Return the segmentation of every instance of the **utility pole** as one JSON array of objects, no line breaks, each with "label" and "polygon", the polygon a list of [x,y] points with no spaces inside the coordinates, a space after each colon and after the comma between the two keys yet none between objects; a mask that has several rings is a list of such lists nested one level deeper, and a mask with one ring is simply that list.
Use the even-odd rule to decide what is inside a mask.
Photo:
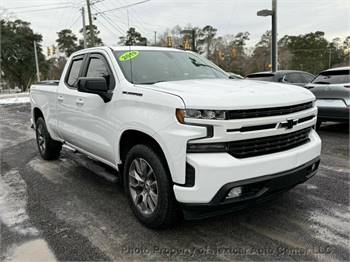
[{"label": "utility pole", "polygon": [[332,54],[332,49],[329,49],[329,67],[327,68],[331,68],[331,64]]},{"label": "utility pole", "polygon": [[262,16],[266,17],[267,16],[271,16],[272,20],[272,30],[271,35],[272,33],[271,42],[272,40],[271,49],[271,56],[272,72],[276,72],[278,68],[278,56],[277,37],[277,0],[272,0],[272,10],[266,10],[268,9],[261,10],[257,12],[257,16]]},{"label": "utility pole", "polygon": [[277,44],[277,0],[272,0],[272,71],[275,72],[277,71],[277,67],[278,67],[277,63],[278,59]]},{"label": "utility pole", "polygon": [[192,51],[195,52],[196,52],[196,30],[194,29],[192,29]]},{"label": "utility pole", "polygon": [[156,47],[157,41],[157,31],[154,31],[154,44]]},{"label": "utility pole", "polygon": [[84,40],[83,45],[84,49],[87,48],[87,43],[86,30],[85,15],[85,11],[84,7],[81,8],[82,16],[83,30],[83,34]]},{"label": "utility pole", "polygon": [[35,57],[36,69],[37,81],[40,82],[40,77],[39,66],[38,61],[37,50],[36,41],[34,41],[34,53]]},{"label": "utility pole", "polygon": [[89,21],[90,35],[91,46],[93,47],[94,45],[94,33],[92,19],[91,9],[91,5],[90,0],[86,0],[88,16]]}]

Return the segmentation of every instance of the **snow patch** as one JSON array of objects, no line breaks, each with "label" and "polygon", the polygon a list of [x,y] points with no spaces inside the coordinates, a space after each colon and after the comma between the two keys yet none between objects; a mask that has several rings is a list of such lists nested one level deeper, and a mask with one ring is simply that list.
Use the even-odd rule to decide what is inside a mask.
[{"label": "snow patch", "polygon": [[30,100],[29,96],[25,97],[14,97],[4,98],[0,98],[0,105],[13,104],[29,103],[30,101]]},{"label": "snow patch", "polygon": [[306,188],[310,190],[314,190],[318,189],[318,187],[314,185],[310,185],[312,184],[308,185],[307,183]]},{"label": "snow patch", "polygon": [[41,239],[38,239],[26,242],[22,245],[13,247],[12,250],[8,251],[6,257],[5,261],[26,261],[30,262],[31,261],[35,262],[39,261],[46,262],[53,262],[57,261],[54,255],[50,249],[45,241]]},{"label": "snow patch", "polygon": [[316,232],[315,237],[323,241],[332,245],[338,245],[343,247],[347,249],[350,244],[349,235],[350,237],[350,208],[347,207],[345,211],[333,209],[329,210],[330,215],[322,213],[319,211],[312,212],[311,216],[311,220],[314,221],[314,225],[311,226]]},{"label": "snow patch", "polygon": [[60,160],[54,161],[45,161],[39,158],[35,158],[28,163],[28,164],[32,169],[40,174],[44,177],[51,182],[55,184],[59,184],[66,183],[71,180],[69,176],[65,176],[66,172],[71,172],[71,167],[72,169],[75,165],[73,161],[63,158],[58,159]]},{"label": "snow patch", "polygon": [[13,169],[0,176],[0,218],[1,222],[5,224],[9,229],[23,235],[31,235],[35,236],[39,234],[38,230],[31,225],[28,214],[26,212],[27,199],[26,190],[26,186],[25,182],[21,177],[18,170]]}]

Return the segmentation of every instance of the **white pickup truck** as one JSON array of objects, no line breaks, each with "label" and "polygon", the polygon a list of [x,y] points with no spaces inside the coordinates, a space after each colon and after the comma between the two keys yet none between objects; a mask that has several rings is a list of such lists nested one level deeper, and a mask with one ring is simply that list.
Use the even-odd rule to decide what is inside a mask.
[{"label": "white pickup truck", "polygon": [[36,84],[31,87],[30,94],[32,109],[32,120],[36,133],[38,148],[42,157],[47,160],[58,159],[63,143],[114,168],[122,181],[132,209],[139,220],[148,227],[165,227],[175,222],[184,215],[190,219],[202,218],[235,210],[264,201],[307,180],[317,172],[320,157],[321,141],[315,130],[317,114],[314,95],[306,89],[297,86],[248,80],[229,79],[226,73],[209,61],[197,54],[174,49],[150,47],[99,47],[82,50],[73,54],[69,59],[59,82]]}]

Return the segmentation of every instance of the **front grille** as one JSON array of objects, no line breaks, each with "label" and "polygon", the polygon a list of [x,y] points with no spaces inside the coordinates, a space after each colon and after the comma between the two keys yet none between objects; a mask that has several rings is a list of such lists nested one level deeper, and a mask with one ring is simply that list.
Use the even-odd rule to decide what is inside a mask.
[{"label": "front grille", "polygon": [[302,145],[309,142],[309,135],[311,128],[307,128],[305,129],[290,133],[281,135],[252,139],[230,142],[228,144],[228,153],[237,158],[244,158],[257,156],[279,152],[294,148]]},{"label": "front grille", "polygon": [[299,104],[297,105],[280,107],[268,108],[257,109],[237,110],[233,110],[226,112],[226,118],[227,120],[236,119],[243,119],[248,118],[263,117],[274,116],[290,114],[312,108],[313,107],[313,103],[312,102],[308,102],[308,103]]}]

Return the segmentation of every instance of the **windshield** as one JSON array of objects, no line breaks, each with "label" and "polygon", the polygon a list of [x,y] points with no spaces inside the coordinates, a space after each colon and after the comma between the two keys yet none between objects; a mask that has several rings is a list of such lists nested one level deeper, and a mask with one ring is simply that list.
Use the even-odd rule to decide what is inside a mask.
[{"label": "windshield", "polygon": [[186,52],[168,51],[162,51],[145,50],[139,51],[128,51],[124,50],[114,52],[119,65],[122,70],[124,75],[129,82],[136,84],[153,84],[158,82],[199,79],[208,79],[229,78],[219,67],[198,55]]},{"label": "windshield", "polygon": [[333,71],[328,71],[320,73],[312,82],[312,83],[317,84],[339,84],[350,83],[350,70],[335,70]]}]

